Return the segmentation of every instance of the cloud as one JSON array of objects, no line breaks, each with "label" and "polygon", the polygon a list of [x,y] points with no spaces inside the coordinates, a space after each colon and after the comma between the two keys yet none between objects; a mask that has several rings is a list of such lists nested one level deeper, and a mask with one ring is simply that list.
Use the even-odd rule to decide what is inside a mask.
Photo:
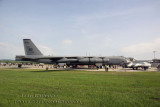
[{"label": "cloud", "polygon": [[5,58],[10,59],[15,59],[13,58],[17,55],[24,55],[24,53],[23,49],[24,51],[23,47],[20,47],[13,44],[3,43],[5,42],[0,42],[0,51],[1,55],[0,53],[0,59],[7,59]]},{"label": "cloud", "polygon": [[134,44],[130,45],[122,48],[121,50],[123,53],[135,55],[139,54],[143,54],[150,53],[154,51],[160,51],[160,38],[158,38],[149,42]]},{"label": "cloud", "polygon": [[62,41],[64,45],[65,44],[72,44],[74,42],[72,40],[68,39]]},{"label": "cloud", "polygon": [[150,11],[155,12],[154,8],[156,3],[152,3],[154,4],[147,4],[142,6],[131,8],[126,9],[122,10],[122,9],[111,11],[104,11],[98,12],[100,11],[84,15],[77,16],[76,21],[78,25],[82,25],[86,24],[84,25],[90,24],[90,22],[92,22],[94,20],[102,20],[110,18],[121,17],[127,16],[129,15],[142,14]]},{"label": "cloud", "polygon": [[19,34],[18,36],[24,38],[28,38],[28,36],[23,34]]},{"label": "cloud", "polygon": [[[21,46],[15,46],[17,45],[2,42],[0,42],[0,59],[15,59],[15,56],[18,55],[25,55],[24,52],[24,47],[23,46],[19,47]],[[43,54],[46,55],[53,55],[53,53],[52,49],[46,46],[39,45],[38,47]]]},{"label": "cloud", "polygon": [[82,29],[81,32],[82,34],[86,34],[87,33],[85,29]]},{"label": "cloud", "polygon": [[91,21],[97,19],[95,20],[102,19],[100,20],[104,19],[109,18],[122,16],[137,13],[135,12],[139,12],[140,8],[136,8],[132,9],[126,10],[121,11],[123,10],[119,11],[121,10],[117,11],[113,11],[109,12],[104,11],[106,12],[101,12],[95,13],[84,15],[79,16],[75,19],[78,19],[76,20],[78,24],[83,25],[83,24],[87,24]]},{"label": "cloud", "polygon": [[86,40],[91,42],[88,42],[92,45],[90,46],[94,46],[95,49],[95,47],[100,48],[107,48],[107,47],[111,45],[109,44],[113,41],[112,40],[107,33],[106,35],[104,34],[90,34],[86,36]]},{"label": "cloud", "polygon": [[38,47],[42,53],[42,54],[47,55],[53,55],[54,53],[52,49],[46,46],[40,45],[38,46],[40,47]]}]

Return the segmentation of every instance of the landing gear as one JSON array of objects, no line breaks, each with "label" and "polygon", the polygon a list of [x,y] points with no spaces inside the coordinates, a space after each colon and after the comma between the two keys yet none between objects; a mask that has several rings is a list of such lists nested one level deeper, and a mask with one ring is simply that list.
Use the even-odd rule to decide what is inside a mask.
[{"label": "landing gear", "polygon": [[77,68],[77,65],[73,65],[72,68]]},{"label": "landing gear", "polygon": [[148,68],[149,67],[146,67],[142,68],[146,71]]},{"label": "landing gear", "polygon": [[138,67],[133,67],[133,70],[138,70]]},{"label": "landing gear", "polygon": [[22,64],[18,64],[18,68],[21,68],[22,66]]},{"label": "landing gear", "polygon": [[97,70],[99,69],[99,66],[96,66]]},{"label": "landing gear", "polygon": [[[147,67],[141,67],[142,69],[147,70],[149,68]],[[134,67],[131,69],[135,70],[138,70],[138,67]]]}]

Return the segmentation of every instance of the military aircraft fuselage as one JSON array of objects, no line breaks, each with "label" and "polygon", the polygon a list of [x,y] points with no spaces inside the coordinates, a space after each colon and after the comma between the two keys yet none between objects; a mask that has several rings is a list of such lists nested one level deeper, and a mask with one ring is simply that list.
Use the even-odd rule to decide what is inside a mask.
[{"label": "military aircraft fuselage", "polygon": [[16,56],[16,60],[19,61],[32,61],[42,63],[52,64],[65,63],[68,65],[93,65],[97,63],[105,64],[110,65],[119,65],[125,63],[127,63],[127,59],[125,57],[119,56],[109,56],[105,57],[91,56],[80,56],[82,57],[74,56],[75,57],[71,56],[73,57],[65,56],[67,57],[63,56],[42,56],[31,55],[27,56]]},{"label": "military aircraft fuselage", "polygon": [[41,52],[30,39],[23,39],[25,54],[26,55],[16,56],[16,60],[19,61],[32,61],[42,63],[52,64],[65,63],[68,65],[93,65],[98,63],[103,65],[107,64],[105,65],[120,65],[125,63],[129,63],[128,62],[127,58],[126,58],[122,56],[102,56],[104,57],[100,56],[44,56]]}]

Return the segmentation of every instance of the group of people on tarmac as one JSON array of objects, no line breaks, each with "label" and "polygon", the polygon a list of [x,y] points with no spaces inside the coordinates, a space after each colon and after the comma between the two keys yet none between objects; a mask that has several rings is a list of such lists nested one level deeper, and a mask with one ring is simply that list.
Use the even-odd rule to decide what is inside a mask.
[{"label": "group of people on tarmac", "polygon": [[18,63],[0,63],[0,66],[9,66],[18,65]]},{"label": "group of people on tarmac", "polygon": [[160,63],[157,67],[158,71],[160,71]]},{"label": "group of people on tarmac", "polygon": [[[116,65],[104,65],[104,66],[100,66],[100,68],[103,68],[104,67],[105,71],[108,72],[109,68],[117,69],[119,67]],[[99,69],[98,65],[97,67],[97,71]]]}]

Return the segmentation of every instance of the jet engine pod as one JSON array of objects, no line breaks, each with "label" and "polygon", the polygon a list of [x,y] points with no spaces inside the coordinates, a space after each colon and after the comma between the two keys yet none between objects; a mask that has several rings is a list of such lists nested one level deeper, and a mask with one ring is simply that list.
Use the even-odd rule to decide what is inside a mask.
[{"label": "jet engine pod", "polygon": [[108,58],[104,58],[103,60],[105,63],[109,62],[109,59]]},{"label": "jet engine pod", "polygon": [[79,60],[80,63],[85,63],[89,62],[89,58],[82,58],[80,59]]},{"label": "jet engine pod", "polygon": [[90,62],[97,63],[102,63],[102,59],[97,57],[93,57],[95,58],[91,58],[90,61]]}]

